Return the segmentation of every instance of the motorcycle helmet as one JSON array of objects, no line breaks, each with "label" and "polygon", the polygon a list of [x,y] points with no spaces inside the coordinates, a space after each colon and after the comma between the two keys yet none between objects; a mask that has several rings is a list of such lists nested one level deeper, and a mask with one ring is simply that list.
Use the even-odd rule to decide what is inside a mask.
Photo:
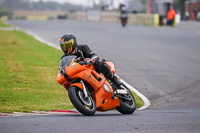
[{"label": "motorcycle helmet", "polygon": [[76,37],[74,35],[70,34],[66,34],[62,36],[60,42],[60,46],[63,52],[69,55],[70,53],[74,51],[77,46],[77,44]]},{"label": "motorcycle helmet", "polygon": [[127,13],[127,9],[124,5],[121,9],[121,12],[125,13],[126,11]]}]

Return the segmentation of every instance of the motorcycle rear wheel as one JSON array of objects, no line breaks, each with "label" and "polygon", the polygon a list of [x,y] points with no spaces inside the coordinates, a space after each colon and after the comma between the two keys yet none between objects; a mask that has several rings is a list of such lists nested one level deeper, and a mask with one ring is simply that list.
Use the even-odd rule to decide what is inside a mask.
[{"label": "motorcycle rear wheel", "polygon": [[129,89],[124,85],[123,86],[127,91],[128,89],[128,93],[127,96],[132,100],[127,100],[119,97],[120,105],[121,106],[117,107],[117,109],[120,113],[125,114],[132,114],[136,109],[136,104],[135,99],[133,95]]},{"label": "motorcycle rear wheel", "polygon": [[94,101],[92,97],[89,94],[87,98],[85,98],[83,94],[83,90],[82,90],[79,88],[75,86],[72,86],[68,88],[68,93],[70,100],[74,106],[78,111],[84,115],[89,116],[91,116],[95,114],[96,110],[96,106]]}]

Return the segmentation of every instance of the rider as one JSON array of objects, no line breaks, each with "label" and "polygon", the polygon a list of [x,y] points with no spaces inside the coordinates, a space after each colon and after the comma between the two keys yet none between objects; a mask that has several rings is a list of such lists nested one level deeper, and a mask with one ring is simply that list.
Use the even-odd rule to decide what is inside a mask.
[{"label": "rider", "polygon": [[125,6],[124,5],[121,9],[121,13],[120,17],[121,21],[123,27],[125,27],[125,26],[127,23],[128,18],[128,14],[127,10]]},{"label": "rider", "polygon": [[100,61],[98,56],[93,52],[91,50],[88,45],[84,44],[77,44],[77,41],[75,36],[71,34],[66,34],[61,37],[60,44],[61,48],[64,53],[61,59],[66,56],[70,55],[74,55],[78,57],[82,57],[85,58],[86,63],[94,65],[95,70],[99,73],[101,73],[105,75],[107,79],[111,80],[115,85],[119,88],[122,83],[112,72],[107,64],[106,64],[102,61]]}]

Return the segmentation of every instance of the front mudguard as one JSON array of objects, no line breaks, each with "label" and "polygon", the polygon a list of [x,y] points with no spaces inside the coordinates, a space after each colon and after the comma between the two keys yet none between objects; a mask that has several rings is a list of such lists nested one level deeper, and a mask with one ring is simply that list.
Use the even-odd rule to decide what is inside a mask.
[{"label": "front mudguard", "polygon": [[[83,90],[84,88],[82,83],[81,82],[78,82],[70,84],[70,86],[75,86]],[[68,86],[68,88],[69,88],[69,87]],[[67,88],[67,90],[68,90],[68,89]]]}]

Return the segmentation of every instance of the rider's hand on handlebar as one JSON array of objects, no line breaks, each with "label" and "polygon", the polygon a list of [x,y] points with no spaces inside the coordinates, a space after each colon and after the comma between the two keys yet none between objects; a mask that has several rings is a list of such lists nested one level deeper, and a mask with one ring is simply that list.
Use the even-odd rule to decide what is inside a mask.
[{"label": "rider's hand on handlebar", "polygon": [[89,64],[92,65],[95,63],[94,59],[86,58],[84,61],[85,65]]},{"label": "rider's hand on handlebar", "polygon": [[86,63],[84,61],[80,61],[78,62],[80,65],[84,65]]},{"label": "rider's hand on handlebar", "polygon": [[83,61],[82,61],[77,62],[81,65],[93,65],[95,63],[94,59],[87,58]]},{"label": "rider's hand on handlebar", "polygon": [[90,61],[86,60],[82,61],[79,61],[79,64],[82,65],[90,65],[92,63]]}]

